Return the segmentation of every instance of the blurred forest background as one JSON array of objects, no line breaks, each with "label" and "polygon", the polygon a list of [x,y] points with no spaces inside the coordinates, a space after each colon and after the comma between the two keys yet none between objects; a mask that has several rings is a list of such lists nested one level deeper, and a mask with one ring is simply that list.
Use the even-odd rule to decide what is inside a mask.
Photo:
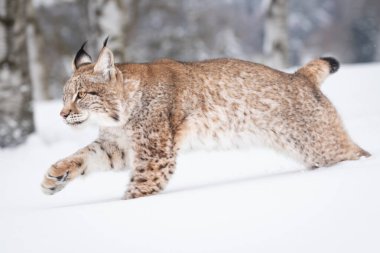
[{"label": "blurred forest background", "polygon": [[374,0],[178,0],[67,0],[63,1],[45,0],[0,0],[0,147],[13,146],[23,142],[28,134],[34,131],[32,101],[50,100],[60,98],[62,94],[62,87],[72,72],[71,63],[74,55],[84,41],[88,40],[87,50],[95,60],[105,36],[110,35],[109,46],[113,51],[118,62],[146,62],[157,58],[168,57],[186,61],[223,57],[233,57],[263,63],[279,69],[301,64],[312,58],[324,55],[334,55],[343,63],[371,62],[380,60],[380,0]]}]

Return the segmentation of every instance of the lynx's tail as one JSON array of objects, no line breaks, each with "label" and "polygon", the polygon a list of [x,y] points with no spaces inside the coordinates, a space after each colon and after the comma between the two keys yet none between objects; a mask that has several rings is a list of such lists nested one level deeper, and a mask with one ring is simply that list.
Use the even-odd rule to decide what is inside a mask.
[{"label": "lynx's tail", "polygon": [[296,71],[295,74],[298,74],[304,76],[317,86],[320,87],[323,82],[329,75],[338,71],[340,65],[338,61],[334,58],[330,57],[323,57],[312,61],[308,63],[304,66]]}]

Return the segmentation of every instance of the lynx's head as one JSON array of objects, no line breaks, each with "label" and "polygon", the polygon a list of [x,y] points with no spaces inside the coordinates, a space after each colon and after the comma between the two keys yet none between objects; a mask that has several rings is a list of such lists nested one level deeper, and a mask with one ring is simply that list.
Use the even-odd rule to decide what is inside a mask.
[{"label": "lynx's head", "polygon": [[64,106],[60,113],[66,123],[72,126],[78,126],[91,119],[101,126],[116,126],[122,124],[125,98],[123,80],[123,76],[120,70],[115,66],[113,53],[106,46],[107,42],[107,38],[96,62],[92,63],[91,57],[85,52],[84,47],[86,43],[84,43],[76,55],[72,64],[74,73],[64,86],[64,91],[63,98]]}]

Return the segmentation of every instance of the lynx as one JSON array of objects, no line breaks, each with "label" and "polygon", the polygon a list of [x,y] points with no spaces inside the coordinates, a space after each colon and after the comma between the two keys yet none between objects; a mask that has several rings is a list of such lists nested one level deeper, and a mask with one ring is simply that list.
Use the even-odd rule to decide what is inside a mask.
[{"label": "lynx", "polygon": [[43,192],[53,194],[63,189],[66,184],[76,178],[97,170],[120,170],[131,169],[130,182],[123,198],[130,199],[158,193],[164,189],[175,170],[176,158],[179,150],[204,146],[211,148],[233,146],[238,146],[242,143],[262,144],[283,151],[304,163],[307,168],[315,168],[332,165],[344,160],[356,160],[363,156],[368,157],[369,153],[362,149],[350,139],[335,108],[320,89],[321,84],[329,74],[336,72],[339,67],[338,61],[330,57],[320,58],[312,61],[291,74],[282,72],[260,64],[234,59],[218,59],[195,62],[182,62],[169,59],[164,59],[142,64],[115,64],[113,53],[106,45],[106,40],[96,62],[92,63],[91,57],[84,50],[85,42],[76,55],[73,62],[73,74],[64,87],[63,101],[64,105],[60,114],[68,125],[73,126],[83,125],[92,120],[99,124],[99,136],[95,141],[71,155],[57,162],[49,168],[42,183]]}]

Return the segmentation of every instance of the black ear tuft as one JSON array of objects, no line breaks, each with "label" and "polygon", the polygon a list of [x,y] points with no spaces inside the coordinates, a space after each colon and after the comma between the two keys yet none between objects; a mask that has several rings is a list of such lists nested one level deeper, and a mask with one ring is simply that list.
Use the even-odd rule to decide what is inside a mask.
[{"label": "black ear tuft", "polygon": [[81,50],[85,51],[84,50],[84,48],[88,41],[85,41],[82,45],[80,49]]},{"label": "black ear tuft", "polygon": [[86,46],[87,41],[85,41],[82,45],[81,47],[77,53],[74,59],[74,65],[77,70],[81,65],[88,64],[92,62],[91,56],[84,50],[85,44]]},{"label": "black ear tuft", "polygon": [[103,47],[106,47],[107,45],[107,41],[108,43],[109,36],[107,36],[103,43]]}]

